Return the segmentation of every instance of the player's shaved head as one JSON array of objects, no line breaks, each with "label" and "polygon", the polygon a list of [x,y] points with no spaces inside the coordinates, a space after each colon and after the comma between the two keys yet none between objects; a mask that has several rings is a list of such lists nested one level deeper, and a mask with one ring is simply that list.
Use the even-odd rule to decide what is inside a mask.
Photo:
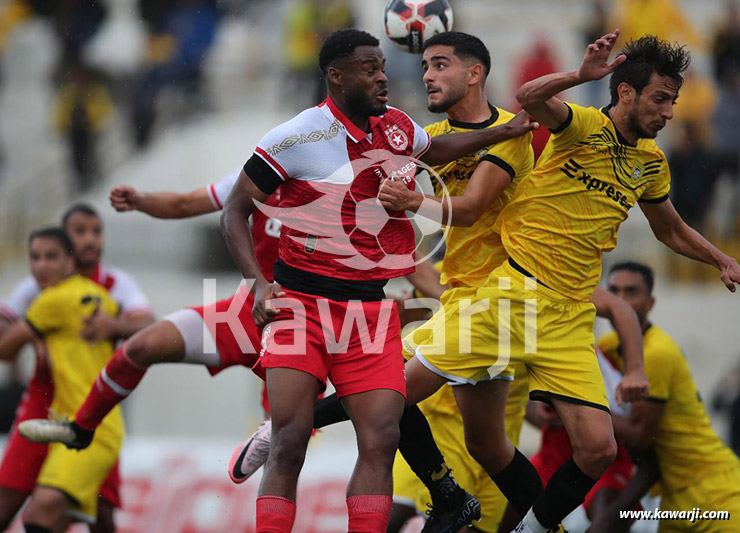
[{"label": "player's shaved head", "polygon": [[357,48],[363,46],[378,47],[379,43],[378,39],[369,33],[359,30],[353,29],[343,29],[334,32],[327,37],[320,50],[319,55],[319,67],[322,72],[326,74],[329,67],[334,65],[336,62],[350,58],[354,55]]},{"label": "player's shaved head", "polygon": [[456,56],[463,61],[471,61],[480,63],[484,68],[484,77],[487,77],[491,68],[491,61],[490,52],[482,41],[477,37],[466,33],[450,31],[437,34],[425,41],[422,52],[433,46],[448,46],[452,48]]}]

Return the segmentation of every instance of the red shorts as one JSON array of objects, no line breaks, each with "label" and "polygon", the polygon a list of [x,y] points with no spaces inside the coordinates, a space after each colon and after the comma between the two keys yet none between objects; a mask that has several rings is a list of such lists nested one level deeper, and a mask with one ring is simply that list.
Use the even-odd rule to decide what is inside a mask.
[{"label": "red shorts", "polygon": [[[16,412],[14,423],[9,435],[0,467],[0,486],[30,495],[36,485],[36,481],[45,459],[48,446],[31,442],[19,434],[17,430],[17,424],[28,419],[41,418],[47,418],[54,392],[53,384],[47,370],[37,364],[36,369],[32,378],[27,385],[21,402]],[[101,497],[116,507],[121,507],[120,490],[121,482],[117,462],[105,480],[100,490]]]},{"label": "red shorts", "polygon": [[[239,301],[245,296],[240,292],[227,299],[221,300],[207,306],[194,307],[190,308],[197,312],[207,324],[215,343],[221,362],[218,366],[207,366],[208,371],[212,376],[231,366],[244,366],[253,369],[260,379],[264,379],[264,373],[253,368],[258,360],[261,347],[262,328],[258,328],[255,324],[252,315],[252,310],[254,298],[251,292],[245,291],[247,295],[243,305],[239,306]],[[231,314],[235,315],[234,327],[239,328],[235,333],[230,322],[225,319]],[[207,311],[209,316],[217,316],[216,321],[207,320]],[[238,337],[245,336],[242,342],[244,349],[240,346]],[[241,298],[237,297],[242,294]]]},{"label": "red shorts", "polygon": [[327,377],[331,379],[339,397],[380,389],[394,390],[405,396],[405,384],[404,363],[401,350],[400,324],[395,303],[389,300],[365,302],[353,302],[337,301],[284,289],[285,299],[292,301],[292,306],[276,304],[281,310],[277,317],[265,328],[263,342],[264,349],[257,368],[290,368],[303,371],[316,377],[325,388]]},{"label": "red shorts", "polygon": [[[543,428],[542,445],[540,450],[529,459],[538,472],[544,484],[546,484],[558,468],[572,457],[573,453],[569,438],[564,428],[552,429]],[[586,496],[583,506],[587,510],[597,493],[604,488],[615,488],[621,491],[625,488],[632,476],[634,470],[634,466],[625,448],[619,445],[615,460],[599,479]]]}]

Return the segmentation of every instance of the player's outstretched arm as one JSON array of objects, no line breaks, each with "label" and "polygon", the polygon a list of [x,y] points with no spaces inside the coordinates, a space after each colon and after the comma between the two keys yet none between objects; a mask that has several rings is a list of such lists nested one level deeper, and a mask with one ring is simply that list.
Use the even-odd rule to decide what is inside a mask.
[{"label": "player's outstretched arm", "polygon": [[521,106],[534,120],[551,129],[555,129],[565,122],[568,116],[568,108],[556,95],[570,88],[589,81],[600,79],[610,73],[627,58],[623,55],[618,56],[612,63],[607,62],[619,35],[619,29],[612,33],[606,34],[588,46],[581,65],[577,70],[546,75],[526,83],[519,88],[516,97]]},{"label": "player's outstretched arm", "polygon": [[34,337],[34,333],[27,321],[23,320],[15,320],[0,337],[0,360],[10,361],[15,359],[20,349],[27,343],[33,341]]},{"label": "player's outstretched arm", "polygon": [[284,293],[278,285],[269,283],[262,274],[257,261],[251,234],[247,220],[256,209],[255,200],[263,204],[270,195],[260,190],[246,173],[242,170],[236,183],[227,199],[222,212],[221,221],[222,232],[234,261],[245,279],[250,280],[255,280],[252,290],[255,296],[255,301],[253,312],[255,323],[259,326],[265,325],[277,315],[278,311],[270,306],[269,299],[283,297]]},{"label": "player's outstretched arm", "polygon": [[641,499],[660,478],[660,473],[657,455],[651,448],[639,456],[635,461],[637,468],[629,482],[610,505],[604,508],[594,517],[588,533],[604,533],[629,532],[631,520],[620,519],[620,512],[634,509]]},{"label": "player's outstretched arm", "polygon": [[594,305],[598,316],[609,319],[617,332],[623,352],[624,362],[624,376],[617,389],[617,402],[622,403],[629,403],[647,398],[649,391],[649,383],[645,372],[643,360],[643,342],[642,331],[638,316],[632,307],[624,300],[597,286],[591,300]]},{"label": "player's outstretched arm", "polygon": [[668,199],[660,203],[640,202],[640,207],[648,220],[651,228],[657,239],[677,253],[698,261],[712,265],[720,271],[720,278],[731,293],[736,291],[736,284],[740,284],[740,266],[736,259],[723,253],[704,237],[685,223],[675,209],[671,201]]},{"label": "player's outstretched arm", "polygon": [[507,123],[496,126],[475,131],[432,136],[430,148],[420,157],[421,161],[431,166],[442,165],[479,150],[528,133],[538,128],[539,124],[531,121],[526,113],[520,113]]},{"label": "player's outstretched arm", "polygon": [[447,197],[437,197],[433,195],[425,195],[419,192],[412,191],[400,181],[384,180],[381,184],[378,197],[384,208],[393,211],[411,211],[424,213],[428,210],[430,215],[442,213],[441,218],[445,224],[456,226],[472,226],[489,206],[495,201],[511,182],[511,176],[499,166],[488,161],[482,161],[478,165],[472,175],[463,195]]},{"label": "player's outstretched arm", "polygon": [[111,205],[117,212],[140,211],[156,218],[169,219],[179,219],[202,215],[216,211],[216,208],[211,201],[206,187],[198,188],[188,192],[182,193],[166,191],[150,192],[141,192],[128,185],[120,185],[112,188],[109,197]]}]

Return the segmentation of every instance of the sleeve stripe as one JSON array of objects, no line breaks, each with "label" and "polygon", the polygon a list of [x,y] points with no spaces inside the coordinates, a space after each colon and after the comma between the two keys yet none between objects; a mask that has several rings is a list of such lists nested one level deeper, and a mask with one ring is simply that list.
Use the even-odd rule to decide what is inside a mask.
[{"label": "sleeve stripe", "polygon": [[432,140],[431,136],[425,129],[424,131],[427,136],[427,141],[428,141],[426,146],[416,157],[417,159],[421,157],[424,154],[431,148]]},{"label": "sleeve stripe", "polygon": [[637,201],[644,203],[652,203],[656,204],[661,203],[669,199],[669,195],[667,194],[663,196],[658,198],[652,199],[645,199],[641,198]]},{"label": "sleeve stripe", "polygon": [[573,111],[571,107],[566,103],[565,104],[568,109],[568,115],[564,122],[554,129],[550,129],[551,134],[559,134],[568,127],[571,123],[573,119]]},{"label": "sleeve stripe", "polygon": [[219,210],[223,209],[223,206],[219,200],[216,193],[215,189],[214,184],[210,184],[207,188],[210,200],[216,209]]},{"label": "sleeve stripe", "polygon": [[491,154],[488,154],[481,158],[481,161],[485,161],[489,162],[498,166],[508,173],[512,181],[515,177],[515,172],[513,168],[507,162],[500,158]]},{"label": "sleeve stripe", "polygon": [[270,156],[262,149],[256,146],[255,153],[263,159],[276,173],[282,177],[283,181],[290,179],[288,173]]},{"label": "sleeve stripe", "polygon": [[43,337],[43,333],[33,324],[33,322],[26,317],[25,319],[30,328],[31,328],[36,336],[41,338]]},{"label": "sleeve stripe", "polygon": [[659,398],[651,396],[647,396],[649,397],[645,400],[655,403],[658,403],[663,404],[667,402],[667,399],[663,398]]}]

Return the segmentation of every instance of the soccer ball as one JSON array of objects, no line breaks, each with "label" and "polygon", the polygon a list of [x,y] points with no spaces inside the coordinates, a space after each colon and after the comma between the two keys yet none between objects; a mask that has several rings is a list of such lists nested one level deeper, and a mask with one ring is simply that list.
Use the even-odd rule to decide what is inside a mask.
[{"label": "soccer ball", "polygon": [[453,22],[452,10],[447,0],[388,0],[384,10],[384,20],[386,34],[393,43],[406,52],[415,53],[421,53],[424,41],[434,35],[451,30]]}]

